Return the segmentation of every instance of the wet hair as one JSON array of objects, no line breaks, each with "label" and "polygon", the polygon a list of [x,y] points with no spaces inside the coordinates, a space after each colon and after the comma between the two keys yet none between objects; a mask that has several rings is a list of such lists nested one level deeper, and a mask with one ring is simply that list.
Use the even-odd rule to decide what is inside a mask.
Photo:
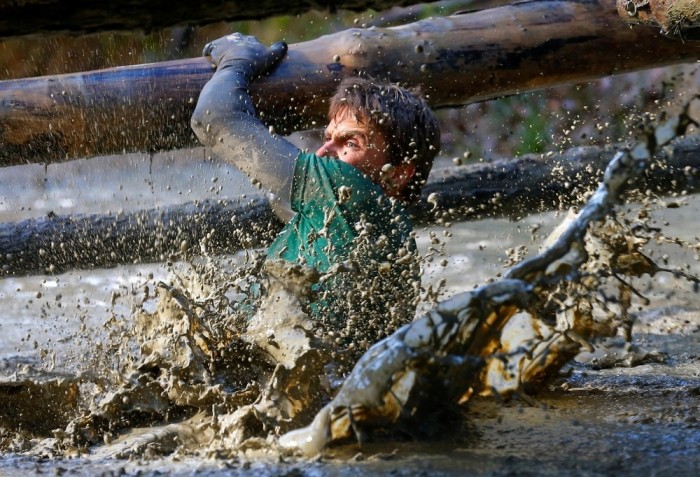
[{"label": "wet hair", "polygon": [[406,89],[396,85],[358,77],[349,77],[341,82],[335,95],[331,98],[328,116],[330,120],[348,112],[354,114],[357,121],[382,134],[388,146],[387,155],[391,164],[397,166],[407,162],[415,165],[415,173],[408,184],[401,192],[401,200],[410,204],[418,200],[423,186],[427,179],[435,157],[440,150],[440,132],[438,122],[433,112],[419,92]]}]

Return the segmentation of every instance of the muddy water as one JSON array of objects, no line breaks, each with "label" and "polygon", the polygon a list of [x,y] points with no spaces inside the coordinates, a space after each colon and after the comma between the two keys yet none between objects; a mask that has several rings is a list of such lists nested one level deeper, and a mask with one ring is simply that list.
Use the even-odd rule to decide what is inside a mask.
[{"label": "muddy water", "polygon": [[[374,442],[334,447],[316,461],[285,458],[252,448],[234,459],[193,457],[182,452],[166,457],[123,460],[101,457],[99,451],[70,458],[39,458],[7,453],[0,459],[0,474],[49,472],[88,475],[103,473],[188,474],[198,471],[215,475],[257,472],[272,475],[283,473],[356,475],[382,473],[413,475],[417,473],[475,475],[696,475],[700,466],[700,301],[689,283],[662,274],[636,284],[637,289],[651,300],[649,305],[638,304],[632,346],[619,339],[608,340],[592,354],[582,354],[560,377],[531,399],[514,398],[503,403],[485,399],[473,401],[463,415],[421,429],[407,429],[398,435],[378,436]],[[37,367],[59,376],[65,373],[106,373],[119,368],[120,356],[105,356],[100,346],[106,338],[105,322],[130,323],[133,303],[146,280],[165,279],[170,272],[162,265],[120,267],[112,270],[72,272],[58,277],[34,277],[1,280],[0,373],[17,381]],[[126,163],[111,163],[96,175],[84,161],[59,168],[19,168],[14,171],[21,191],[4,181],[0,195],[0,214],[3,221],[44,214],[146,207],[214,193],[223,185],[219,194],[249,186],[228,169],[202,162],[162,156],[152,159],[134,156]],[[425,266],[424,286],[440,289],[440,299],[484,283],[504,272],[511,256],[533,252],[551,229],[562,219],[562,213],[538,214],[518,221],[492,220],[419,230],[419,247],[425,251],[431,244],[431,232],[445,244],[445,256],[437,256]],[[656,220],[668,234],[697,244],[696,214],[700,199],[691,196],[681,208],[659,208]],[[652,252],[658,257],[668,255],[669,266],[687,264],[689,273],[700,273],[695,251],[665,244]]]}]

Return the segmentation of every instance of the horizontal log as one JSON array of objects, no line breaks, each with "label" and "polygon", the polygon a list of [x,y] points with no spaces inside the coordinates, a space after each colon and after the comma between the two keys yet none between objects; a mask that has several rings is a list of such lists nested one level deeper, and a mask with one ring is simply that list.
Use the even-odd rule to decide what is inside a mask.
[{"label": "horizontal log", "polygon": [[0,253],[2,268],[0,275],[58,274],[75,268],[88,269],[113,267],[122,264],[155,262],[179,259],[206,251],[216,254],[264,246],[282,226],[272,212],[268,199],[262,197],[232,201],[205,201],[166,208],[108,215],[57,216],[51,213],[48,217],[0,225]]},{"label": "horizontal log", "polygon": [[[353,29],[290,46],[288,57],[272,74],[256,82],[251,89],[261,116],[281,130],[304,129],[325,121],[326,101],[341,78],[362,73],[421,88],[434,108],[454,106],[571,82],[581,82],[614,74],[696,60],[700,51],[700,44],[673,41],[648,28],[627,28],[620,19],[614,1],[539,0],[442,18],[432,18],[400,27]],[[188,147],[196,143],[188,122],[201,88],[213,72],[206,58],[147,64],[89,72],[0,82],[0,166],[37,162],[50,162],[135,151],[153,151]]]},{"label": "horizontal log", "polygon": [[[53,216],[0,225],[0,277],[45,273],[54,274],[77,268],[85,269],[110,267],[125,264],[175,260],[200,254],[205,250],[212,254],[233,253],[241,249],[266,246],[282,225],[272,213],[267,198],[258,197],[242,201],[210,201],[131,213],[65,217]],[[594,189],[615,148],[590,147],[573,149],[561,155],[542,156],[530,155],[515,159],[435,170],[424,190],[421,202],[411,210],[415,224],[426,225],[503,216],[517,217],[536,212],[562,208],[580,202],[585,192]],[[691,193],[700,191],[700,136],[692,136],[675,142],[663,149],[658,158],[662,167],[656,167],[640,180],[638,187],[662,194],[685,191]]]},{"label": "horizontal log", "polygon": [[[545,157],[532,154],[509,160],[503,160],[459,168],[434,171],[428,184],[424,187],[422,200],[413,212],[419,223],[433,224],[448,221],[463,221],[505,216],[517,219],[538,212],[561,209],[579,204],[587,193],[595,188],[600,181],[606,166],[620,146],[613,145],[604,147],[575,147],[561,154],[553,154]],[[700,189],[700,136],[689,136],[673,142],[659,151],[653,160],[659,163],[644,174],[635,185],[641,190],[649,190],[660,195],[679,193],[698,193]]]},{"label": "horizontal log", "polygon": [[0,2],[0,38],[17,36],[62,33],[81,34],[116,30],[149,31],[180,25],[200,25],[224,21],[254,20],[279,15],[297,15],[313,9],[326,10],[345,9],[355,11],[361,11],[369,9],[382,10],[395,6],[402,6],[421,3],[421,0],[301,0],[290,2],[286,0],[269,0],[254,2],[238,0],[200,0],[196,2],[181,0],[102,1],[96,2],[89,0],[24,0],[20,1]]}]

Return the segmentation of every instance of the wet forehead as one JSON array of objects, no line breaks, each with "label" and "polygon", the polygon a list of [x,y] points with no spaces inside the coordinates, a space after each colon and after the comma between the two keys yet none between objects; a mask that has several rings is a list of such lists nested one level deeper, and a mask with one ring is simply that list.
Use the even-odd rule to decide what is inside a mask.
[{"label": "wet forehead", "polygon": [[346,109],[331,120],[325,130],[324,135],[327,137],[338,137],[363,136],[368,138],[373,135],[373,131],[363,122],[358,120],[357,116]]}]

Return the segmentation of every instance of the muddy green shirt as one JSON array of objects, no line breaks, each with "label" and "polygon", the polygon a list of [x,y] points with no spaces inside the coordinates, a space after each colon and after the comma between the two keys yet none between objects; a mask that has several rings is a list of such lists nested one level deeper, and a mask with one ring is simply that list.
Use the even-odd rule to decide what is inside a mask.
[{"label": "muddy green shirt", "polygon": [[[400,203],[387,197],[379,185],[375,184],[356,168],[339,160],[302,152],[297,159],[292,190],[291,205],[296,214],[280,233],[268,249],[268,257],[311,266],[325,274],[336,263],[348,261],[356,265],[357,272],[353,274],[341,274],[323,283],[317,290],[321,296],[313,308],[317,319],[335,323],[334,327],[352,325],[362,315],[362,321],[376,316],[387,325],[394,321],[401,324],[412,319],[419,285],[419,271],[411,259],[415,254],[415,242],[411,235],[412,225],[405,209]],[[376,323],[377,329],[386,327],[381,323]]]},{"label": "muddy green shirt", "polygon": [[380,186],[372,182],[358,169],[339,160],[303,153],[297,158],[292,190],[291,205],[296,214],[274,241],[268,250],[268,256],[311,266],[325,273],[333,264],[346,259],[354,247],[353,242],[360,233],[368,234],[374,243],[382,236],[386,237],[387,244],[369,252],[377,259],[387,260],[386,253],[395,252],[408,241],[412,226],[404,208],[397,202],[387,198]]}]

